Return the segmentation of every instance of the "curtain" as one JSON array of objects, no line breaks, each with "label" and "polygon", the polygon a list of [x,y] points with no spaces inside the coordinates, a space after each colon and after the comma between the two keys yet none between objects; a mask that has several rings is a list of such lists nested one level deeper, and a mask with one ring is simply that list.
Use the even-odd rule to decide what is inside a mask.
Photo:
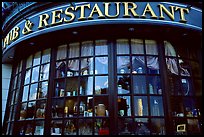
[{"label": "curtain", "polygon": [[81,52],[81,56],[93,56],[93,42],[91,41],[84,41],[86,42],[82,42]]},{"label": "curtain", "polygon": [[73,71],[78,71],[79,69],[79,60],[69,60],[68,63],[68,68]]},{"label": "curtain", "polygon": [[57,54],[57,60],[65,59],[66,58],[66,54],[67,50],[65,49],[67,49],[67,45],[62,45],[58,47]]},{"label": "curtain", "polygon": [[72,43],[70,44],[69,45],[69,58],[79,57],[79,43]]},{"label": "curtain", "polygon": [[[181,75],[184,76],[190,76],[190,74],[187,69],[183,68],[181,65],[182,62],[183,64],[183,60],[181,59],[179,59],[179,65],[177,65],[177,62],[175,58],[166,58],[167,69],[172,73],[177,75],[179,74],[178,70],[180,67]],[[170,42],[166,41],[164,41],[165,51],[165,55],[168,56],[176,56],[176,52],[174,48],[171,44]],[[178,57],[180,57],[179,54]]]},{"label": "curtain", "polygon": [[128,39],[118,39],[117,42],[117,54],[129,54],[129,46]]},{"label": "curtain", "polygon": [[95,51],[95,55],[107,55],[108,53],[108,51],[107,40],[97,40],[96,43]]},{"label": "curtain", "polygon": [[146,54],[157,55],[158,55],[157,44],[155,40],[145,40],[146,50]]}]

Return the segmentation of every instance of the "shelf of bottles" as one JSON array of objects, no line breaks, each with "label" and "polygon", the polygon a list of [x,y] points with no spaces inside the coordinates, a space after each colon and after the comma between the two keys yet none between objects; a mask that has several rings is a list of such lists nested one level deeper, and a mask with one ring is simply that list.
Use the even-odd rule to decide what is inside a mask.
[{"label": "shelf of bottles", "polygon": [[54,92],[52,95],[52,112],[51,131],[50,135],[109,135],[109,106],[108,77],[108,67],[107,40],[96,40],[94,44],[93,41],[85,41],[81,43],[72,43],[58,47],[57,59],[56,63],[55,88]]}]

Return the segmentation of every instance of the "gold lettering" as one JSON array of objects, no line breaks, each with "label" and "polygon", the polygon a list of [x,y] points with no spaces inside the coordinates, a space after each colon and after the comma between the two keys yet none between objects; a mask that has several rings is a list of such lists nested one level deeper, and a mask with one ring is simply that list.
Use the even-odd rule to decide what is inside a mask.
[{"label": "gold lettering", "polygon": [[[58,10],[52,11],[52,21],[51,25],[54,25],[59,24],[63,22],[63,19],[61,19],[61,14],[63,12],[61,8],[60,10]],[[56,19],[60,19],[57,23],[56,20]]]},{"label": "gold lettering", "polygon": [[85,4],[87,5],[80,5],[75,7],[75,12],[79,7],[81,10],[80,14],[80,18],[78,18],[78,20],[82,20],[86,19],[85,16],[85,9],[84,11],[85,7],[88,7],[90,10],[90,4]]},{"label": "gold lettering", "polygon": [[[139,16],[135,11],[135,10],[137,7],[137,5],[133,2],[123,2],[124,6],[124,13],[123,17],[132,17],[129,15],[129,11],[131,11],[131,13],[132,13],[134,17],[139,17]],[[133,5],[132,6],[132,8],[129,8],[129,4]]]},{"label": "gold lettering", "polygon": [[13,36],[12,40],[14,41],[15,40],[19,37],[19,32],[20,28],[19,27],[15,27],[13,31]]},{"label": "gold lettering", "polygon": [[151,18],[157,18],[157,17],[151,7],[149,3],[148,2],[143,13],[141,16],[141,17],[146,18],[145,14],[147,13],[145,12],[149,12],[151,14]]},{"label": "gold lettering", "polygon": [[160,17],[158,18],[162,19],[166,18],[163,16],[163,11],[167,14],[172,21],[174,21],[174,6],[170,6],[171,10],[171,12],[170,12],[166,9],[167,8],[163,6],[165,5],[160,4],[158,5],[160,9]]},{"label": "gold lettering", "polygon": [[116,6],[116,15],[113,16],[114,15],[110,16],[112,15],[109,15],[109,4],[111,3],[104,3],[105,5],[105,16],[109,17],[110,18],[114,18],[119,16],[119,8],[120,4],[119,6],[120,2],[115,2]]},{"label": "gold lettering", "polygon": [[93,19],[93,13],[97,13],[99,15],[98,18],[104,18],[105,17],[102,13],[100,9],[97,4],[98,3],[96,3],[93,8],[88,18],[89,19]]},{"label": "gold lettering", "polygon": [[2,47],[6,48],[7,47],[5,46],[10,44],[9,39],[9,34],[7,34],[7,35],[4,39],[4,46]]},{"label": "gold lettering", "polygon": [[48,26],[47,20],[49,19],[49,15],[47,14],[44,14],[40,15],[40,17],[38,29],[39,29],[43,28],[43,24],[46,26],[44,27]]},{"label": "gold lettering", "polygon": [[183,22],[184,23],[188,21],[186,20],[184,15],[185,11],[187,13],[189,13],[189,9],[188,8],[184,8],[178,7],[176,5],[175,11],[179,9],[180,17],[180,21],[178,22]]},{"label": "gold lettering", "polygon": [[65,18],[64,17],[64,22],[69,23],[67,22],[72,22],[74,20],[75,16],[73,13],[68,11],[70,9],[74,10],[74,7],[68,7],[65,11],[65,15],[72,17],[68,20]]}]

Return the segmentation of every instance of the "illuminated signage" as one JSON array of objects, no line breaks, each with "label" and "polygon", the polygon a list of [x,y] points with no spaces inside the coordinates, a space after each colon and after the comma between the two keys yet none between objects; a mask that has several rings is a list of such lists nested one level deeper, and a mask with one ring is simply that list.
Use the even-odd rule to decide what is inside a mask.
[{"label": "illuminated signage", "polygon": [[140,20],[144,19],[155,20],[165,21],[176,22],[183,24],[187,23],[188,21],[186,18],[187,15],[190,14],[190,9],[176,5],[165,5],[161,3],[157,2],[118,2],[106,2],[88,3],[86,2],[79,5],[79,4],[74,7],[70,5],[66,5],[48,10],[34,16],[29,17],[28,19],[23,21],[14,27],[6,36],[3,40],[3,49],[4,49],[13,42],[22,37],[37,31],[49,28],[63,24],[67,24],[68,25],[75,22],[81,22],[89,20],[89,21],[98,20],[104,21],[108,19],[112,19],[114,20],[123,18],[127,19],[128,18],[140,19]]}]

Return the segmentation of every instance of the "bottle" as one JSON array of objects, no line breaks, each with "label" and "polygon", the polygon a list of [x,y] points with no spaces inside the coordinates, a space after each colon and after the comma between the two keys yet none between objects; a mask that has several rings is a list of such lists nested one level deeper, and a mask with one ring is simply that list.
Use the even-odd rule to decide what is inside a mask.
[{"label": "bottle", "polygon": [[149,92],[150,94],[154,94],[153,91],[153,87],[150,83],[149,86]]},{"label": "bottle", "polygon": [[120,85],[118,85],[118,94],[122,94],[122,86]]},{"label": "bottle", "polygon": [[153,103],[153,107],[152,111],[153,109],[152,114],[154,116],[160,116],[159,108],[159,104],[158,100],[154,99]]}]

